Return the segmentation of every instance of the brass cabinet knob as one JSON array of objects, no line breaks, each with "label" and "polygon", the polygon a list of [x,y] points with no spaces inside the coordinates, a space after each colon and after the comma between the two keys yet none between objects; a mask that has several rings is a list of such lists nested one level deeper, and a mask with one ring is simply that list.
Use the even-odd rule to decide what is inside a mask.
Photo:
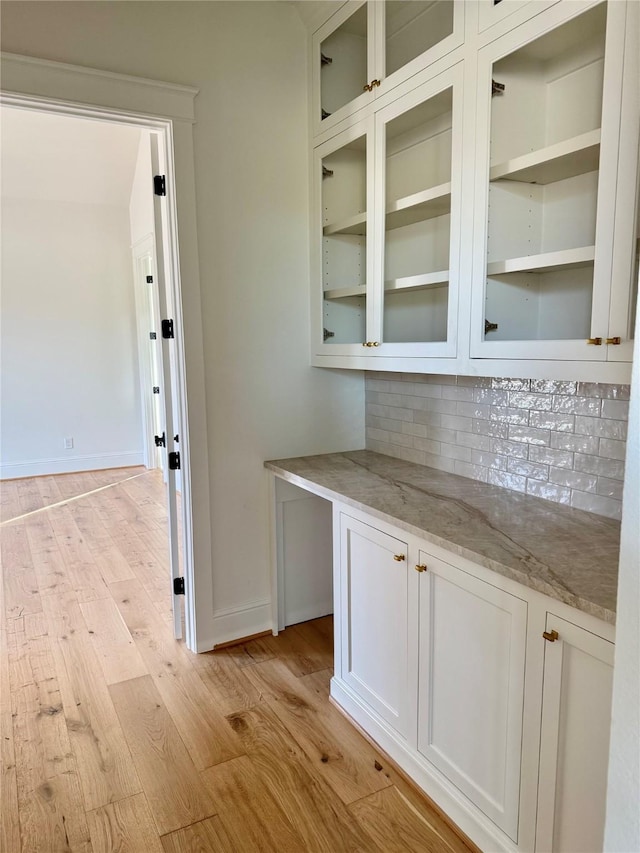
[{"label": "brass cabinet knob", "polygon": [[602,345],[602,338],[600,337],[594,337],[596,338],[591,338],[586,341],[587,344],[591,345],[598,346]]},{"label": "brass cabinet knob", "polygon": [[369,84],[365,84],[363,87],[363,92],[366,91],[370,91],[372,90],[372,86]]},{"label": "brass cabinet knob", "polygon": [[424,564],[419,564],[415,566],[415,570],[420,573],[427,571],[427,566]]},{"label": "brass cabinet knob", "polygon": [[609,345],[620,345],[622,341],[621,342],[621,337],[612,337],[606,339],[606,344]]},{"label": "brass cabinet knob", "polygon": [[375,79],[371,82],[370,86],[370,90],[374,88],[374,87],[378,87],[381,85],[381,81],[377,79]]},{"label": "brass cabinet knob", "polygon": [[398,554],[394,555],[394,560],[398,562],[401,562],[405,560],[406,558],[404,554]]},{"label": "brass cabinet knob", "polygon": [[375,347],[376,347],[380,346],[380,342],[376,341],[374,342],[372,342],[372,346]]},{"label": "brass cabinet knob", "polygon": [[545,631],[542,635],[544,639],[550,642],[554,642],[559,639],[559,635],[557,631],[553,630],[549,632]]},{"label": "brass cabinet knob", "polygon": [[372,341],[362,342],[362,346],[365,347],[371,348],[372,347],[376,347],[380,346],[380,342],[375,341],[375,342]]}]

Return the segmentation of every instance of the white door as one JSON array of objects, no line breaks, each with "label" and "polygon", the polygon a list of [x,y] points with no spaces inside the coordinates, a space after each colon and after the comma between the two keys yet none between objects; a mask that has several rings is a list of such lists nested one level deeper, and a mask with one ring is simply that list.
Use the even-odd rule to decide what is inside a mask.
[{"label": "white door", "polygon": [[389,724],[405,738],[408,734],[408,611],[407,544],[343,514],[341,518],[341,647],[341,679]]},{"label": "white door", "polygon": [[510,837],[517,842],[527,615],[526,602],[420,551],[420,590],[418,750]]},{"label": "white door", "polygon": [[166,175],[164,164],[164,153],[160,150],[158,136],[150,134],[152,172],[154,177],[153,191],[154,195],[154,220],[157,291],[161,315],[161,323],[157,333],[162,350],[162,370],[159,378],[162,415],[165,444],[161,451],[166,454],[164,467],[166,474],[169,532],[170,562],[172,595],[174,632],[176,639],[182,638],[182,611],[180,593],[176,593],[176,579],[183,577],[180,560],[176,473],[180,465],[179,424],[174,422],[172,370],[175,360],[172,305],[169,298],[168,281],[172,271],[165,254],[166,236],[168,229],[166,199],[155,185],[157,177]]},{"label": "white door", "polygon": [[548,613],[545,649],[543,698],[536,840],[536,851],[543,853],[596,853],[603,849],[611,709],[614,645],[600,637]]}]

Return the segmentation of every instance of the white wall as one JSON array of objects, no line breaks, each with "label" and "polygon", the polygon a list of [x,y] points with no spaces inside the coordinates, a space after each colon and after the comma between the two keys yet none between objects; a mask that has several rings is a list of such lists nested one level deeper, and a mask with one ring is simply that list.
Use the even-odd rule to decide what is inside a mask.
[{"label": "white wall", "polygon": [[308,219],[306,33],[292,4],[265,2],[79,3],[7,3],[3,12],[2,47],[6,51],[199,87],[194,134],[199,245],[212,508],[213,578],[214,639],[219,643],[235,634],[261,630],[270,624],[268,569],[270,537],[266,481],[262,465],[267,458],[364,446],[364,397],[362,376],[342,371],[334,372],[309,368],[308,289]]},{"label": "white wall", "polygon": [[135,245],[139,241],[154,232],[154,214],[151,178],[151,164],[149,132],[141,132],[131,190],[129,208],[131,245]]},{"label": "white wall", "polygon": [[[26,199],[2,198],[2,355],[0,379],[2,398],[2,477],[16,477],[140,464],[142,460],[139,394],[127,208],[120,206]],[[72,436],[75,447],[65,451],[62,439]]]}]

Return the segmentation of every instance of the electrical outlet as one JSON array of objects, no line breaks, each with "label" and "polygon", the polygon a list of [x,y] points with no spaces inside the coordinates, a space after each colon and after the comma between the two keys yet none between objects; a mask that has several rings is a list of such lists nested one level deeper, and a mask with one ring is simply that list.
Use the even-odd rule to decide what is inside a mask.
[{"label": "electrical outlet", "polygon": [[73,437],[66,437],[68,438],[64,438],[64,449],[69,450],[69,449],[73,449],[74,445],[74,441]]}]

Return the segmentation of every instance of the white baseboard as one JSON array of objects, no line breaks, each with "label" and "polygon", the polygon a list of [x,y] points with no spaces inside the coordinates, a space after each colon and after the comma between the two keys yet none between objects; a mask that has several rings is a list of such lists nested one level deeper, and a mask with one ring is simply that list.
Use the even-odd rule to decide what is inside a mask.
[{"label": "white baseboard", "polygon": [[334,676],[330,682],[330,696],[417,784],[425,793],[481,850],[493,853],[516,853],[518,847],[433,766],[416,751],[398,734],[382,720],[342,681]]},{"label": "white baseboard", "polygon": [[94,470],[99,470],[144,465],[144,455],[142,451],[129,451],[124,452],[75,456],[25,461],[0,465],[0,476],[1,480],[70,473]]},{"label": "white baseboard", "polygon": [[251,602],[241,607],[221,609],[213,612],[213,637],[199,640],[196,648],[199,653],[212,650],[215,645],[230,642],[267,631],[271,631],[273,626],[272,618],[271,603],[269,599]]}]

